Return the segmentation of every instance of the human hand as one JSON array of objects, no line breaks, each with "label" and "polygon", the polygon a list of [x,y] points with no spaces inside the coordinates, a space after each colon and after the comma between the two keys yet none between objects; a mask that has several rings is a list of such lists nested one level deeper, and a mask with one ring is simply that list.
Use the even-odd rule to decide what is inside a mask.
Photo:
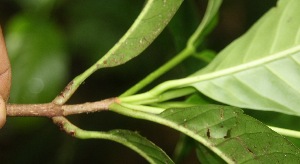
[{"label": "human hand", "polygon": [[2,30],[0,26],[0,127],[1,129],[4,125],[6,121],[6,104],[8,100],[10,91],[11,81],[11,68],[5,44],[3,35],[2,34]]}]

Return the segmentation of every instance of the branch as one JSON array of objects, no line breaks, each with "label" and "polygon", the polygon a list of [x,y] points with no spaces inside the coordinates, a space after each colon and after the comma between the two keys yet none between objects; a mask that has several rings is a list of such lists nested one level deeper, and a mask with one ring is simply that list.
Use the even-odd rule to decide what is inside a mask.
[{"label": "branch", "polygon": [[7,116],[42,116],[46,117],[65,116],[75,114],[97,112],[103,110],[108,110],[110,104],[120,101],[116,98],[111,98],[109,99],[101,100],[101,101],[82,103],[84,104],[66,105],[58,105],[52,102],[53,103],[37,104],[8,104],[7,107]]}]

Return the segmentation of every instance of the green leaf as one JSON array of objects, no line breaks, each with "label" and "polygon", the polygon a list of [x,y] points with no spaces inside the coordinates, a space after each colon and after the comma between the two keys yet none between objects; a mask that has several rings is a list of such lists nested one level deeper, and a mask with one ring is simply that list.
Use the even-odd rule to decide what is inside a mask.
[{"label": "green leaf", "polygon": [[284,161],[283,163],[300,163],[300,150],[282,136],[276,133],[257,120],[244,114],[242,110],[234,107],[214,105],[207,105],[184,108],[174,108],[168,109],[161,113],[156,115],[138,111],[133,109],[126,108],[120,104],[112,104],[110,107],[111,110],[121,114],[136,118],[143,119],[165,125],[177,130],[191,137],[208,148],[228,163],[268,163],[276,161]]},{"label": "green leaf", "polygon": [[266,14],[244,35],[231,44],[221,52],[217,56],[207,67],[192,75],[190,82],[189,86],[193,86],[209,97],[218,101],[235,106],[253,109],[282,112],[287,114],[300,115],[300,84],[300,17],[300,0],[282,0],[278,2],[277,6],[273,8]]},{"label": "green leaf", "polygon": [[120,143],[125,145],[129,147],[134,150],[146,159],[147,159],[148,162],[157,164],[162,163],[160,164],[165,164],[165,163],[169,164],[173,163],[172,161],[164,151],[158,147],[153,143],[145,138],[139,135],[138,133],[129,131],[121,130],[112,130],[114,131],[110,131],[110,134],[120,138]]},{"label": "green leaf", "polygon": [[124,145],[130,148],[146,159],[149,163],[158,164],[172,164],[174,163],[164,151],[153,143],[147,139],[138,134],[138,133],[126,130],[114,130],[107,132],[97,132],[81,130],[77,129],[77,134],[78,138],[85,139],[89,139],[93,138],[100,139],[105,139],[114,141]]},{"label": "green leaf", "polygon": [[176,12],[180,6],[183,0],[148,0],[145,6],[141,12],[138,17],[127,32],[111,50],[97,62],[98,67],[110,67],[122,64],[133,58],[138,55],[152,43],[154,39],[158,36],[168,23]]}]

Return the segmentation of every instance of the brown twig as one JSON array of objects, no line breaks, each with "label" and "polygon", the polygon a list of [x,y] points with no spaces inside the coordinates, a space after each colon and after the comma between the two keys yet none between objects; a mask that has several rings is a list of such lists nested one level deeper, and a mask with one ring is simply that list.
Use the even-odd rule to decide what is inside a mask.
[{"label": "brown twig", "polygon": [[111,99],[106,99],[101,101],[91,102],[81,104],[69,105],[58,105],[54,103],[36,104],[8,104],[7,107],[7,116],[42,116],[46,117],[65,116],[75,114],[97,112],[103,110],[107,110],[109,109],[109,105],[113,103],[118,102],[118,98],[109,98]]}]

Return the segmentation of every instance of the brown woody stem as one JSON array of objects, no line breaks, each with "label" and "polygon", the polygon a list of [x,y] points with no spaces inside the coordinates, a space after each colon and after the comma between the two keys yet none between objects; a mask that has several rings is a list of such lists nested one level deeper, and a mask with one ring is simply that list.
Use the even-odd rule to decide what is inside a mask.
[{"label": "brown woody stem", "polygon": [[37,104],[7,104],[7,116],[42,116],[46,117],[65,116],[75,114],[97,112],[103,110],[107,110],[109,109],[109,105],[115,102],[119,102],[117,98],[109,98],[111,99],[106,99],[101,101],[91,102],[81,104],[67,105],[58,105],[53,103]]}]

